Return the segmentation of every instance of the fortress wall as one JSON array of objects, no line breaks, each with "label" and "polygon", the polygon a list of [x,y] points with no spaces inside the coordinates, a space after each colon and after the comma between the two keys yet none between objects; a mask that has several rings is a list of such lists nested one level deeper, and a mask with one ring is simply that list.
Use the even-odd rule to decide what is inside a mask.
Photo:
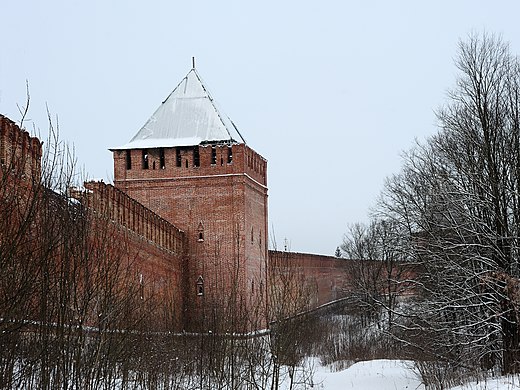
[{"label": "fortress wall", "polygon": [[[71,256],[64,260],[75,264],[89,265],[92,276],[103,275],[104,270],[117,272],[122,285],[118,287],[123,291],[135,287],[135,302],[144,308],[153,304],[153,324],[157,325],[157,330],[179,331],[183,329],[183,265],[185,250],[185,235],[182,231],[112,186],[98,182],[85,183],[85,190],[71,190],[68,195],[80,202],[75,202],[65,196],[44,188],[40,182],[41,172],[42,143],[6,117],[0,115],[0,222],[0,244],[5,239],[5,235],[18,231],[18,225],[28,217],[31,223],[27,231],[29,235],[47,229],[55,229],[50,235],[52,240],[63,235],[65,247],[57,245],[52,248],[37,246],[48,243],[28,237],[26,245],[36,245],[35,249],[25,246],[17,248],[26,255],[26,261],[39,261],[38,250],[46,252],[51,249],[54,254],[44,256],[55,256],[57,268],[63,256]],[[76,214],[78,222],[77,230],[61,225],[57,221],[73,222],[70,216]],[[24,195],[38,208],[33,211],[18,199]],[[94,309],[87,322],[95,327],[98,320]],[[77,245],[71,239],[73,234],[79,234]],[[83,238],[87,240],[89,246],[83,247]],[[81,278],[79,278],[77,287],[81,291]],[[33,299],[36,303],[40,298],[36,293]],[[102,281],[108,285],[114,280]],[[87,235],[81,235],[83,227]],[[81,213],[85,205],[86,214]],[[39,226],[41,222],[49,225]]]},{"label": "fortress wall", "polygon": [[113,186],[102,182],[97,182],[91,181],[84,184],[86,190],[86,195],[88,206],[101,215],[110,220],[128,229],[147,240],[150,245],[154,245],[160,248],[178,255],[183,255],[185,250],[184,245],[184,233],[179,229],[155,213]]},{"label": "fortress wall", "polygon": [[[142,296],[160,296],[171,310],[168,315],[174,319],[177,329],[181,329],[202,299],[195,283],[199,275],[203,275],[207,299],[214,294],[221,295],[229,286],[218,278],[218,270],[228,270],[220,276],[231,275],[227,267],[233,268],[235,261],[240,260],[240,290],[252,296],[263,292],[264,265],[267,236],[266,183],[267,169],[266,160],[245,145],[207,145],[190,148],[141,151],[114,151],[114,159],[117,187],[101,182],[86,182],[84,190],[71,190],[69,195],[81,201],[93,215],[91,235],[95,239],[97,222],[101,231],[109,225],[110,237],[108,245],[131,262],[133,275],[142,285]],[[268,273],[271,277],[265,291],[283,291],[281,283],[291,279],[295,289],[303,285],[309,294],[304,296],[310,309],[346,296],[356,283],[353,274],[359,262],[327,256],[293,252],[269,251]],[[42,150],[40,141],[19,128],[14,122],[0,115],[0,161],[3,172],[17,173],[20,179],[40,177]],[[179,229],[167,220],[180,224],[185,231]],[[146,155],[147,168],[142,167]]]},{"label": "fortress wall", "polygon": [[81,199],[104,229],[103,223],[109,223],[110,231],[109,237],[115,250],[120,251],[128,260],[137,282],[141,285],[141,299],[155,298],[160,304],[159,309],[163,312],[154,314],[164,319],[173,328],[163,329],[170,331],[179,331],[183,329],[184,289],[184,266],[186,246],[184,232],[160,217],[111,185],[100,182],[87,182],[85,185],[86,191],[80,194],[76,193],[73,197]]},{"label": "fortress wall", "polygon": [[422,271],[415,263],[399,263],[395,262],[390,264],[381,261],[337,258],[336,257],[295,252],[269,251],[271,283],[275,283],[275,287],[280,289],[284,286],[276,286],[280,281],[280,275],[293,274],[293,279],[300,280],[305,286],[306,292],[310,292],[307,309],[313,309],[321,305],[343,298],[365,292],[366,287],[376,289],[382,294],[392,293],[401,296],[408,296],[416,294],[415,288],[417,277]]},{"label": "fortress wall", "polygon": [[309,304],[310,309],[346,296],[347,292],[350,288],[351,284],[349,268],[349,261],[329,256],[292,252],[274,251],[269,251],[269,266],[272,279],[276,284],[277,274],[288,273],[293,273],[295,278],[300,278],[310,291]]},{"label": "fortress wall", "polygon": [[39,181],[41,173],[41,167],[42,145],[38,138],[30,136],[28,132],[21,128],[14,122],[8,118],[0,114],[0,168],[4,171],[9,170],[11,174],[26,180],[30,180]]}]

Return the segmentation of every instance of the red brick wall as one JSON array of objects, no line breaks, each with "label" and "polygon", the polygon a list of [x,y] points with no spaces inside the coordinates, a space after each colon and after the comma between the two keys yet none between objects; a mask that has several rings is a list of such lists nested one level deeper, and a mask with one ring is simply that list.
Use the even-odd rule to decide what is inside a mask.
[{"label": "red brick wall", "polygon": [[[311,291],[309,307],[315,307],[342,297],[349,289],[349,266],[352,262],[326,256],[288,252],[267,251],[267,161],[243,143],[234,145],[197,146],[199,162],[195,164],[194,148],[164,148],[164,160],[159,149],[147,150],[148,170],[142,167],[143,150],[130,150],[131,169],[127,169],[127,151],[114,151],[115,187],[101,182],[85,183],[86,192],[71,193],[85,202],[96,218],[110,222],[114,236],[114,247],[124,244],[135,271],[135,277],[142,281],[145,290],[150,294],[163,294],[174,309],[174,321],[178,329],[197,330],[210,323],[230,298],[237,306],[230,305],[221,314],[240,317],[265,304],[269,283],[276,283],[276,275],[289,272],[296,273]],[[21,177],[40,177],[41,143],[8,119],[0,115],[0,156],[3,170],[16,168]],[[198,295],[197,281],[200,275],[204,281],[204,295]],[[266,326],[262,320],[248,327]],[[239,312],[237,307],[245,307],[246,312]],[[267,281],[267,272],[274,278]]]},{"label": "red brick wall", "polygon": [[327,256],[303,253],[276,251],[269,251],[270,267],[270,274],[274,283],[276,283],[276,275],[281,272],[286,272],[290,270],[301,277],[309,288],[311,292],[308,305],[310,309],[335,300],[344,297],[350,287],[349,272],[348,268],[349,264],[348,260]]},{"label": "red brick wall", "polygon": [[143,300],[152,297],[161,302],[161,311],[169,307],[169,323],[174,327],[166,330],[179,331],[184,329],[183,316],[184,307],[183,294],[183,277],[186,245],[184,232],[152,212],[136,201],[112,186],[101,182],[86,182],[85,187],[86,191],[73,193],[74,196],[83,201],[96,220],[109,222],[112,229],[111,235],[112,245],[124,250],[124,256],[128,258],[131,267],[134,271],[136,280],[142,285]]},{"label": "red brick wall", "polygon": [[[85,183],[85,190],[71,190],[70,194],[87,207],[86,219],[77,219],[78,224],[86,223],[88,248],[75,261],[85,260],[83,256],[87,257],[94,274],[104,260],[124,277],[117,279],[141,285],[137,302],[159,302],[156,322],[150,321],[151,326],[157,325],[158,330],[183,330],[183,280],[186,244],[185,233],[112,186],[99,182]],[[39,181],[41,174],[42,143],[35,137],[31,137],[10,120],[0,114],[0,182],[0,243],[13,232],[17,232],[20,224],[30,218],[30,233],[39,232],[43,229],[56,228],[55,234],[71,234],[66,227],[56,224],[54,219],[48,216],[50,206],[50,213],[77,207],[65,197],[45,188]],[[56,251],[56,262],[62,261],[59,245],[38,248],[39,242],[28,236],[28,245],[36,245],[35,249],[23,245],[19,250],[27,252],[38,259],[37,251]],[[91,317],[89,324],[96,325],[96,318]],[[27,197],[28,206],[19,201]],[[81,250],[82,241],[78,241],[77,250]],[[104,280],[100,282],[110,284],[113,280]],[[130,286],[118,286],[123,290]],[[41,222],[50,224],[40,226]],[[78,225],[79,232],[83,225]]]},{"label": "red brick wall", "polygon": [[6,117],[0,114],[0,168],[3,170],[9,170],[11,174],[19,175],[23,179],[32,179],[36,182],[39,182],[41,171],[41,167],[42,145],[38,138],[30,136],[28,132],[20,128],[12,121]]},{"label": "red brick wall", "polygon": [[269,251],[269,273],[271,280],[275,285],[280,283],[280,275],[291,273],[310,291],[308,303],[306,309],[312,309],[329,302],[346,297],[350,294],[366,293],[367,289],[376,289],[382,294],[391,294],[406,295],[415,294],[414,283],[420,270],[416,265],[407,263],[396,263],[388,264],[382,261],[347,259],[340,259],[335,257],[303,253],[276,251]]},{"label": "red brick wall", "polygon": [[[209,319],[216,322],[217,310],[225,317],[239,316],[237,310],[230,309],[234,304],[229,301],[257,304],[260,296],[265,298],[267,249],[267,213],[266,160],[244,144],[212,145],[183,148],[164,148],[164,168],[162,168],[161,149],[147,149],[148,169],[143,168],[143,150],[114,151],[115,186],[159,215],[185,231],[188,256],[185,285],[186,319],[195,331],[200,324],[211,326]],[[204,295],[198,295],[197,282],[201,275],[204,282]],[[127,169],[127,152],[131,157],[131,169]],[[199,161],[196,165],[194,148],[198,149]],[[221,307],[228,307],[230,312],[223,311]],[[229,151],[233,157],[229,163]],[[180,166],[176,165],[179,155]]]},{"label": "red brick wall", "polygon": [[184,232],[127,195],[113,186],[102,182],[91,182],[84,183],[89,206],[106,218],[109,219],[141,236],[152,244],[180,255],[184,253]]}]

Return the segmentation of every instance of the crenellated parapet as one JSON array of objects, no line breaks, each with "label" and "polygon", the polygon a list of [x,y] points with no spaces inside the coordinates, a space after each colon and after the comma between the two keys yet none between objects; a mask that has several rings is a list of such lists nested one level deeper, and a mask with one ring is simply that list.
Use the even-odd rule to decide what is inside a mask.
[{"label": "crenellated parapet", "polygon": [[[121,226],[126,228],[154,244],[162,248],[179,255],[183,254],[184,250],[184,232],[141,204],[113,186],[99,181],[92,181],[84,183],[85,191],[80,194],[81,199],[85,202],[88,207],[105,218]],[[78,193],[72,196],[78,199]]]},{"label": "crenellated parapet", "polygon": [[248,146],[244,144],[244,164],[246,168],[245,172],[254,179],[261,184],[265,186],[267,185],[267,160]]},{"label": "crenellated parapet", "polygon": [[28,181],[31,180],[38,182],[41,176],[41,168],[42,144],[38,138],[32,137],[26,130],[22,129],[14,122],[8,118],[0,114],[0,166],[3,172],[8,172],[15,177]]},{"label": "crenellated parapet", "polygon": [[199,145],[158,148],[132,149],[123,150],[114,149],[114,168],[116,186],[122,180],[126,181],[148,179],[168,180],[174,178],[183,178],[197,176],[215,176],[245,174],[261,185],[267,186],[267,160],[245,144],[214,144],[208,143]]}]

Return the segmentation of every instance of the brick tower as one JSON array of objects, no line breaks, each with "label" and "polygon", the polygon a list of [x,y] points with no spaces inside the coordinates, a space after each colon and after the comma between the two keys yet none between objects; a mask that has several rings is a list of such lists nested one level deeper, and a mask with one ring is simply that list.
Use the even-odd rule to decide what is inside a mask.
[{"label": "brick tower", "polygon": [[194,67],[188,73],[133,138],[125,145],[112,149],[114,158],[114,182],[115,186],[185,232],[187,239],[186,260],[183,268],[184,318],[186,330],[203,330],[226,331],[247,330],[265,326],[266,291],[267,241],[267,161],[248,146],[231,120],[220,111]]}]

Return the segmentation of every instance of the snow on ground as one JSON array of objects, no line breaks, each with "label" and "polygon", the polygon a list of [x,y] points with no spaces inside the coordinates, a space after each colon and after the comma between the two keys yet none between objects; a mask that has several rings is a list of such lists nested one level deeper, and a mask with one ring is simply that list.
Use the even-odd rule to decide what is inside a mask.
[{"label": "snow on ground", "polygon": [[412,363],[407,361],[385,360],[373,360],[355,363],[346,370],[335,372],[331,372],[325,367],[317,367],[316,373],[314,379],[318,389],[331,390],[357,389],[358,390],[402,390],[406,389],[419,390],[425,389],[417,375],[411,369]]},{"label": "snow on ground", "polygon": [[[369,390],[424,390],[425,388],[418,376],[413,370],[413,362],[408,361],[390,360],[374,360],[356,363],[344,370],[336,372],[331,372],[327,367],[317,366],[314,378],[315,387],[319,389],[328,390],[342,390],[346,389]],[[462,386],[453,387],[451,390],[509,390],[520,389],[520,376],[508,377],[490,378],[483,382],[472,382]]]},{"label": "snow on ground", "polygon": [[474,382],[469,383],[462,386],[453,387],[453,388],[449,390],[505,390],[520,389],[520,376],[513,377],[509,377],[489,378],[486,381]]}]

